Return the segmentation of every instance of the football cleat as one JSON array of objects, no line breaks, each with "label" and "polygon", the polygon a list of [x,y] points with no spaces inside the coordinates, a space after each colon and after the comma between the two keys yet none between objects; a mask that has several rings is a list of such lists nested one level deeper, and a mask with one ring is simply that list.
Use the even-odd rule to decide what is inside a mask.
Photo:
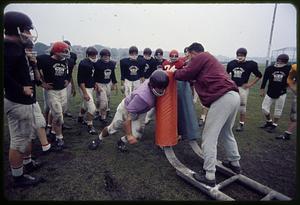
[{"label": "football cleat", "polygon": [[92,150],[96,150],[99,146],[101,144],[101,140],[97,137],[96,139],[91,142],[88,146],[89,149]]},{"label": "football cleat", "polygon": [[120,150],[122,152],[128,152],[128,150],[124,142],[120,139],[117,143],[117,147],[119,151]]}]

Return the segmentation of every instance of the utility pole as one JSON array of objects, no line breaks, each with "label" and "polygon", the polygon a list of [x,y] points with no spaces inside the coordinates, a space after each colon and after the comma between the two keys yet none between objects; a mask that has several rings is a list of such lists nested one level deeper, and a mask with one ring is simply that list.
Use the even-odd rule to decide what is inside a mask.
[{"label": "utility pole", "polygon": [[273,15],[272,24],[271,29],[269,42],[267,55],[266,66],[266,68],[269,64],[270,58],[270,52],[272,40],[274,25],[276,13],[277,7],[277,3],[275,3],[275,5]]}]

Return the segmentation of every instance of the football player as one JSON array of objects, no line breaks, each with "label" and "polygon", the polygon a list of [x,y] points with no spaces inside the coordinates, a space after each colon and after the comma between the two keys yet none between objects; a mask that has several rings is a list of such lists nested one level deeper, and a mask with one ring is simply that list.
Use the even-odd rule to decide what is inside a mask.
[{"label": "football player", "polygon": [[155,101],[156,97],[164,95],[166,87],[168,86],[169,80],[168,76],[163,70],[158,70],[153,72],[149,79],[145,80],[143,84],[135,90],[128,96],[124,98],[120,104],[118,105],[116,113],[113,120],[110,125],[104,128],[98,137],[89,144],[89,149],[96,150],[101,143],[104,137],[115,133],[124,127],[125,135],[117,143],[118,149],[122,151],[127,151],[126,143],[133,144],[137,143],[142,136],[144,131],[145,124],[144,122],[146,114],[149,110],[155,106]]},{"label": "football player", "polygon": [[276,140],[277,139],[289,140],[291,136],[297,125],[297,64],[293,64],[290,71],[287,81],[289,88],[292,90],[293,96],[290,114],[290,122],[289,122],[287,130],[282,134],[278,136],[276,136]]},{"label": "football player", "polygon": [[107,115],[110,110],[109,106],[110,102],[111,90],[116,90],[117,92],[117,82],[115,73],[116,63],[115,61],[110,60],[111,52],[107,49],[102,49],[99,54],[100,55],[100,59],[95,63],[95,70],[94,77],[97,89],[96,96],[96,109],[99,113],[99,118],[102,123],[105,124],[107,123]]},{"label": "football player", "polygon": [[129,49],[129,56],[128,58],[124,58],[120,60],[121,78],[121,92],[125,94],[125,96],[129,96],[131,92],[138,88],[143,80],[143,69],[141,63],[137,60],[138,54],[138,50],[136,46],[131,46]]},{"label": "football player", "polygon": [[52,55],[48,55],[46,59],[44,59],[44,65],[41,66],[43,76],[45,83],[52,86],[52,89],[44,89],[45,93],[48,104],[49,105],[52,118],[52,129],[49,134],[49,138],[56,140],[57,146],[62,148],[64,147],[64,143],[62,131],[62,126],[64,122],[63,114],[67,107],[67,90],[66,88],[70,80],[70,76],[68,74],[69,70],[68,69],[68,63],[67,58],[69,58],[70,53],[68,44],[59,41],[52,44],[51,51],[50,51]]},{"label": "football player", "polygon": [[[69,45],[70,53],[70,58],[67,59],[68,61],[69,74],[70,82],[67,87],[67,109],[65,113],[63,114],[67,117],[72,117],[72,115],[69,111],[69,108],[71,96],[75,97],[74,96],[76,95],[76,91],[72,75],[75,64],[76,66],[77,57],[76,53],[72,52],[71,45],[70,41],[66,40],[64,40],[65,43]],[[64,128],[66,128],[66,125],[64,125]]]},{"label": "football player", "polygon": [[[240,103],[241,103],[239,111],[240,113],[240,120],[239,125],[236,129],[236,131],[240,132],[244,130],[244,127],[246,115],[246,108],[249,91],[250,88],[255,85],[262,76],[262,73],[258,70],[258,66],[257,63],[251,60],[246,60],[247,50],[244,48],[239,48],[236,52],[236,59],[231,61],[227,64],[227,71],[230,75],[232,80],[235,82],[239,89],[240,98]],[[251,82],[248,82],[250,76],[252,72],[255,76],[255,80],[254,78]]]},{"label": "football player", "polygon": [[[36,101],[34,105],[34,119],[36,132],[42,147],[43,154],[47,154],[51,152],[52,151],[57,151],[61,150],[59,147],[57,148],[49,143],[47,137],[45,127],[46,129],[46,122],[44,117],[42,113],[38,102]],[[49,88],[48,84],[44,83],[42,79],[39,71],[37,67],[37,61],[36,56],[37,52],[33,51],[33,46],[34,46],[33,42],[29,41],[26,45],[25,50],[27,61],[31,71],[31,78],[34,79],[36,85],[41,86],[44,88]]]},{"label": "football player", "polygon": [[78,120],[79,123],[84,123],[84,116],[86,113],[86,117],[87,121],[86,121],[88,128],[88,132],[93,135],[96,134],[96,130],[93,126],[93,121],[96,110],[95,103],[94,104],[93,94],[95,86],[94,74],[95,70],[95,64],[97,61],[98,52],[96,48],[94,47],[88,47],[86,51],[86,58],[84,59],[79,63],[77,77],[77,82],[80,89],[80,94],[82,98],[82,105],[79,113]]},{"label": "football player", "polygon": [[25,51],[25,46],[28,42],[36,40],[37,36],[32,35],[31,30],[34,29],[31,19],[25,14],[12,11],[4,13],[3,19],[4,27],[4,94],[4,112],[7,116],[7,120],[9,129],[10,140],[9,155],[9,160],[13,182],[13,186],[18,187],[22,187],[36,185],[41,182],[41,178],[28,175],[31,172],[39,168],[40,164],[31,159],[31,149],[32,141],[35,137],[35,119],[37,105],[36,102],[36,94],[34,76],[34,72],[31,66],[29,66]]},{"label": "football player", "polygon": [[[262,111],[266,118],[266,123],[260,127],[271,133],[275,131],[276,127],[278,126],[278,122],[281,116],[283,108],[285,103],[287,88],[287,80],[291,67],[292,66],[288,65],[289,57],[287,54],[280,54],[277,58],[275,64],[270,66],[266,68],[264,73],[263,80],[261,85],[260,96],[264,97],[262,105]],[[273,103],[275,103],[273,122],[270,115],[270,108]],[[268,81],[268,88],[265,96],[265,87]]]},{"label": "football player", "polygon": [[154,58],[156,62],[156,69],[163,69],[163,66],[162,65],[166,59],[163,58],[163,50],[161,48],[157,48],[159,49],[156,49],[154,54]]},{"label": "football player", "polygon": [[[156,67],[156,63],[155,59],[151,56],[152,52],[153,51],[149,48],[145,48],[143,52],[143,56],[139,56],[141,57],[137,59],[140,61],[144,69],[144,78],[147,79],[150,77],[153,72],[157,69]],[[153,119],[155,112],[155,108],[152,108],[147,114],[145,118],[145,124],[147,124]]]}]

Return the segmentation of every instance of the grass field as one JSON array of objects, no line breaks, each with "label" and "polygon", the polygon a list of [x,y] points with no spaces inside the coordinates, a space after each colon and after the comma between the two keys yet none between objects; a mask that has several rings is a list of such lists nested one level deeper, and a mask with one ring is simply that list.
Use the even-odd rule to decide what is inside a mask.
[{"label": "grass field", "polygon": [[[144,138],[136,145],[129,147],[129,153],[121,153],[116,148],[116,142],[124,133],[118,133],[109,137],[96,151],[87,150],[87,145],[94,137],[87,133],[86,127],[77,123],[76,119],[78,114],[81,101],[77,87],[77,95],[72,100],[70,107],[73,118],[65,118],[66,124],[71,125],[73,129],[64,131],[65,144],[70,146],[61,153],[52,153],[47,156],[39,156],[41,152],[41,147],[38,141],[34,142],[33,154],[46,163],[44,167],[32,174],[46,178],[46,182],[35,187],[13,189],[11,183],[11,174],[8,162],[9,134],[6,119],[4,115],[4,138],[3,142],[4,170],[4,197],[10,200],[45,200],[49,201],[66,200],[187,200],[210,200],[212,199],[177,176],[175,170],[167,160],[163,152],[155,145],[154,140],[155,123],[151,122],[146,128]],[[290,141],[281,141],[274,138],[286,129],[288,122],[291,103],[291,93],[289,92],[277,132],[272,134],[258,128],[264,121],[261,111],[262,99],[259,95],[260,80],[250,92],[248,100],[246,128],[244,132],[235,134],[241,156],[241,166],[245,175],[263,184],[292,198],[296,198],[296,133]],[[174,147],[177,157],[188,167],[196,171],[202,168],[201,162],[193,152],[185,140]],[[237,184],[232,184],[223,191],[238,200],[258,200],[261,196]],[[112,107],[111,117],[114,114],[116,107],[122,98],[121,92],[112,94],[111,109]],[[218,144],[218,158],[222,161],[224,154],[222,144]],[[41,108],[43,107],[41,89],[38,88],[38,98]],[[97,121],[93,123],[100,132],[102,125]],[[221,175],[217,174],[217,182],[225,178]],[[77,68],[73,74],[76,82]],[[119,79],[119,69],[117,69],[117,79]],[[200,112],[199,105],[195,108]]]}]

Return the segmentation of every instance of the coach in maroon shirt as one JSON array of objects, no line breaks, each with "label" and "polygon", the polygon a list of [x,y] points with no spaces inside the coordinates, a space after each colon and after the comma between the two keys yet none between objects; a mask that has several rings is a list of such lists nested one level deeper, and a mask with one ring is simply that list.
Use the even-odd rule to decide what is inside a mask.
[{"label": "coach in maroon shirt", "polygon": [[226,155],[228,161],[222,163],[226,166],[230,168],[236,173],[240,173],[240,167],[239,163],[240,157],[236,141],[233,134],[232,130],[240,103],[240,99],[237,86],[235,84],[229,77],[223,65],[213,56],[209,53],[204,51],[203,46],[199,43],[193,43],[188,48],[189,56],[191,60],[189,64],[183,68],[177,70],[171,69],[174,73],[176,80],[187,81],[195,80],[194,87],[204,106],[209,107],[207,118],[203,131],[201,148],[202,146],[204,157],[203,171],[194,174],[195,179],[210,186],[214,186],[216,181],[215,179],[217,148],[218,137],[224,146]]}]

